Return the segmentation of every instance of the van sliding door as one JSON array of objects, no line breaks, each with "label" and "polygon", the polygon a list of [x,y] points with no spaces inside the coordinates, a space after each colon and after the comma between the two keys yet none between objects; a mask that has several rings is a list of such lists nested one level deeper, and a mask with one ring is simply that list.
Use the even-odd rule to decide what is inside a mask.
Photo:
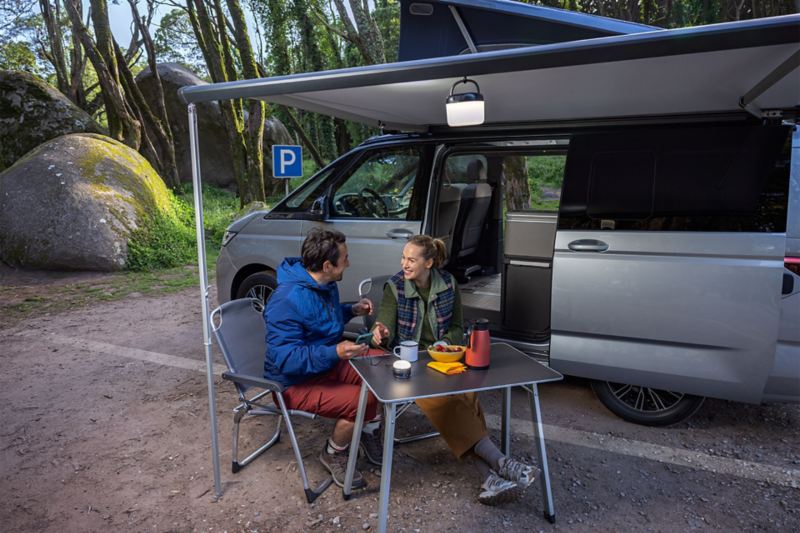
[{"label": "van sliding door", "polygon": [[788,169],[778,157],[789,133],[786,127],[727,124],[628,128],[576,135],[571,139],[555,245],[550,360],[555,369],[571,375],[741,401],[759,402],[775,352],[779,319],[787,205]]},{"label": "van sliding door", "polygon": [[[546,341],[550,333],[550,318],[553,251],[559,203],[564,173],[567,140],[558,141],[562,148],[515,156],[507,156],[504,161],[506,192],[505,196],[506,208],[503,259],[503,329],[516,337],[534,341]],[[515,184],[511,177],[523,169],[524,180]],[[520,190],[520,183],[525,189]]]}]

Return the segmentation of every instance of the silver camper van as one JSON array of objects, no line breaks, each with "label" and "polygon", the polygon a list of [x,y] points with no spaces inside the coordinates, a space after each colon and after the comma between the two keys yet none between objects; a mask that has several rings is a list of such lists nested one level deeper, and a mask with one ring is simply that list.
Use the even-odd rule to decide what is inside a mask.
[{"label": "silver camper van", "polygon": [[[800,136],[796,129],[800,107],[800,15],[669,30],[518,3],[477,0],[402,0],[399,63],[184,88],[181,95],[188,104],[226,98],[255,98],[398,132],[372,138],[323,168],[269,211],[251,213],[228,227],[216,267],[219,301],[251,295],[266,299],[275,286],[275,270],[284,257],[298,255],[303,236],[315,225],[335,228],[346,234],[352,263],[339,287],[343,300],[356,300],[360,280],[396,273],[406,238],[420,232],[443,238],[450,254],[446,267],[459,278],[466,319],[489,318],[493,339],[503,339],[566,374],[590,379],[598,398],[615,413],[633,422],[665,426],[691,416],[706,396],[744,402],[800,400]],[[485,120],[481,126],[450,127],[445,117],[445,98],[467,75],[485,100]]]},{"label": "silver camper van", "polygon": [[298,254],[302,238],[312,226],[332,227],[347,235],[351,265],[339,287],[343,299],[355,300],[360,279],[396,273],[401,249],[409,236],[422,232],[443,238],[449,249],[448,269],[460,279],[466,318],[489,318],[493,338],[505,340],[566,374],[590,378],[597,396],[616,414],[640,424],[671,424],[692,414],[706,396],[748,402],[800,400],[800,135],[793,126],[759,122],[743,116],[729,121],[629,125],[564,131],[447,136],[394,135],[374,138],[323,169],[269,212],[254,212],[229,227],[217,264],[217,286],[220,301],[250,295],[267,298],[275,284],[275,269],[284,257]]}]

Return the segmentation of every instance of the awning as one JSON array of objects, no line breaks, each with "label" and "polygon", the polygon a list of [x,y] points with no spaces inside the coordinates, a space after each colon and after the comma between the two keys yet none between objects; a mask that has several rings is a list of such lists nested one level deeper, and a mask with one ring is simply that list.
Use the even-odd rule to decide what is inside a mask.
[{"label": "awning", "polygon": [[498,125],[573,120],[727,112],[741,110],[740,99],[787,61],[790,68],[752,100],[751,106],[763,110],[796,108],[800,103],[800,71],[794,58],[800,49],[800,14],[675,30],[664,30],[531,47],[270,78],[188,87],[180,90],[186,103],[235,98],[254,98],[376,126],[382,123],[389,129],[422,130],[446,124],[444,101],[453,83],[465,75],[477,81],[486,100],[486,123]]}]

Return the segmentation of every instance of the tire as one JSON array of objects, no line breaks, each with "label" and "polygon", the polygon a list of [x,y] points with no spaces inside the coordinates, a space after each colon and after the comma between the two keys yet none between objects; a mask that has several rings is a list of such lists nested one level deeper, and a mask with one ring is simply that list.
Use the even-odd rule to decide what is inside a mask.
[{"label": "tire", "polygon": [[641,425],[654,426],[667,426],[681,422],[692,416],[701,406],[705,397],[639,386],[602,381],[592,381],[591,386],[598,399],[611,411],[624,420]]},{"label": "tire", "polygon": [[237,289],[236,294],[236,299],[248,297],[259,299],[265,305],[274,290],[277,286],[277,282],[274,276],[268,272],[258,272],[251,275],[244,279]]}]

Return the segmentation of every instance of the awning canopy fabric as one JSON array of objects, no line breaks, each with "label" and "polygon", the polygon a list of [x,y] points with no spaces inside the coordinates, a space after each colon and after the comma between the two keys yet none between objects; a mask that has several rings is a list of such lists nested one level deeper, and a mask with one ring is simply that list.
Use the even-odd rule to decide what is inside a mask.
[{"label": "awning canopy fabric", "polygon": [[[372,125],[384,124],[389,129],[420,131],[446,124],[444,101],[453,83],[465,75],[477,81],[486,100],[486,123],[496,125],[589,119],[727,112],[741,110],[739,99],[800,49],[800,14],[676,30],[665,30],[514,49],[320,72],[182,88],[181,93],[187,103],[234,98],[255,98]],[[800,105],[800,73],[796,64],[751,102],[759,109],[792,109]]]}]

